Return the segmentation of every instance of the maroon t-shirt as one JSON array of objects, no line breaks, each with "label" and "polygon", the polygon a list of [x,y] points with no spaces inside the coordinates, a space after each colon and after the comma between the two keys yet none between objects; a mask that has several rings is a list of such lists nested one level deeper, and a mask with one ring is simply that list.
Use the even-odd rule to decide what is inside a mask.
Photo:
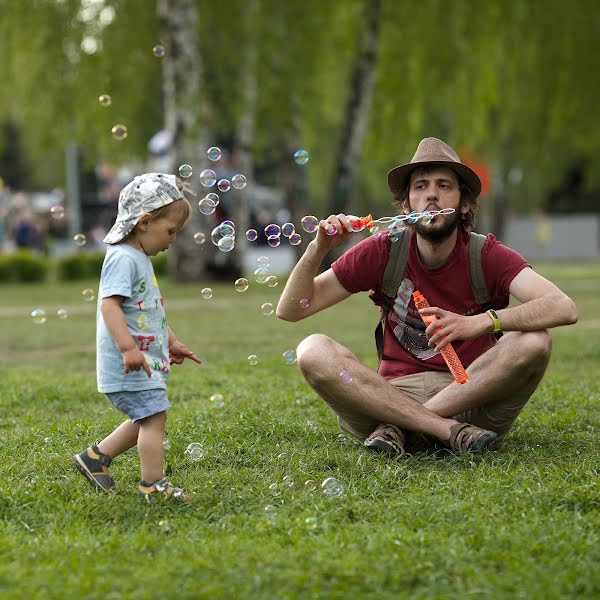
[{"label": "maroon t-shirt", "polygon": [[[402,281],[385,325],[383,357],[378,372],[387,380],[428,370],[447,371],[447,367],[441,354],[428,347],[424,321],[416,310],[412,296],[413,291],[419,290],[432,306],[463,315],[481,314],[482,310],[475,300],[472,288],[468,257],[468,233],[459,232],[456,245],[445,264],[438,268],[430,269],[423,265],[418,254],[415,235],[411,233],[408,259]],[[385,234],[378,238],[369,237],[350,249],[331,265],[342,286],[350,293],[373,290],[374,301],[381,296],[381,284],[391,245],[389,237]],[[482,249],[482,262],[484,278],[491,297],[491,306],[497,309],[506,307],[509,302],[509,286],[516,275],[523,269],[530,266],[520,254],[499,242],[489,233]],[[496,343],[492,333],[471,340],[451,342],[465,368]]]}]

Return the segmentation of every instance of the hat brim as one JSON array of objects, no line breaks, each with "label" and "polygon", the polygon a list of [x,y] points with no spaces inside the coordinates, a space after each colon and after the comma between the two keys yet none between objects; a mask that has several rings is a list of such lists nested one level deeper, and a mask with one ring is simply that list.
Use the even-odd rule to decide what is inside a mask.
[{"label": "hat brim", "polygon": [[476,173],[466,165],[451,161],[423,161],[398,166],[389,171],[388,176],[388,184],[392,193],[399,193],[405,188],[409,181],[411,172],[419,167],[426,166],[443,166],[451,169],[456,172],[470,189],[476,198],[480,195],[482,187],[480,179]]},{"label": "hat brim", "polygon": [[103,240],[104,244],[114,244],[123,240],[134,228],[141,216],[140,215],[124,221],[117,221],[109,231]]}]

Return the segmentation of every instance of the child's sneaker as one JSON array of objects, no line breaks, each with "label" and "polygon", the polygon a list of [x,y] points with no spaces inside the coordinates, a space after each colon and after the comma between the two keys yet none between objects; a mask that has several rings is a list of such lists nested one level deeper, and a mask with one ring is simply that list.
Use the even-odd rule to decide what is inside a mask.
[{"label": "child's sneaker", "polygon": [[91,446],[85,451],[74,456],[74,462],[77,469],[97,491],[102,491],[110,495],[114,486],[114,481],[108,473],[104,472],[103,467],[109,467],[112,460],[109,456],[100,452],[97,446]]},{"label": "child's sneaker", "polygon": [[148,502],[153,497],[173,498],[178,501],[188,503],[192,501],[193,497],[187,494],[180,488],[175,488],[165,479],[161,479],[150,484],[142,480],[139,484],[138,489],[138,497],[145,498]]}]

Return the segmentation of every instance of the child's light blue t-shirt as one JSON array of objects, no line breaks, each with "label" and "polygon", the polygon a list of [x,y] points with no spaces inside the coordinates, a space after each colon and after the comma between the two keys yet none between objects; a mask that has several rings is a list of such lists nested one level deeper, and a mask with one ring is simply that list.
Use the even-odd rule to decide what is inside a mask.
[{"label": "child's light blue t-shirt", "polygon": [[[145,254],[126,244],[121,243],[108,246],[103,264],[98,295],[96,348],[97,352],[97,373],[98,391],[103,393],[157,389],[166,389],[166,383],[169,373],[168,338],[167,321],[160,292],[150,258]],[[106,327],[101,311],[102,299],[116,295],[124,297],[121,307],[125,316],[128,329],[138,347],[143,353],[152,371],[151,379],[143,369],[125,374],[122,354]]]}]

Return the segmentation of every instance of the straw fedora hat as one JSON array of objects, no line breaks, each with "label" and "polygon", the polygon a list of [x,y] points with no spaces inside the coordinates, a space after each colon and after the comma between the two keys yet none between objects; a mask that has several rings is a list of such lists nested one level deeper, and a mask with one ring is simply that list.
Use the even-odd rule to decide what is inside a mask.
[{"label": "straw fedora hat", "polygon": [[390,190],[394,193],[400,193],[409,182],[411,172],[417,167],[438,165],[450,168],[458,174],[470,189],[476,198],[481,194],[481,182],[477,174],[470,168],[461,162],[456,152],[446,143],[436,138],[431,137],[421,140],[410,163],[398,166],[388,172],[388,183]]}]

